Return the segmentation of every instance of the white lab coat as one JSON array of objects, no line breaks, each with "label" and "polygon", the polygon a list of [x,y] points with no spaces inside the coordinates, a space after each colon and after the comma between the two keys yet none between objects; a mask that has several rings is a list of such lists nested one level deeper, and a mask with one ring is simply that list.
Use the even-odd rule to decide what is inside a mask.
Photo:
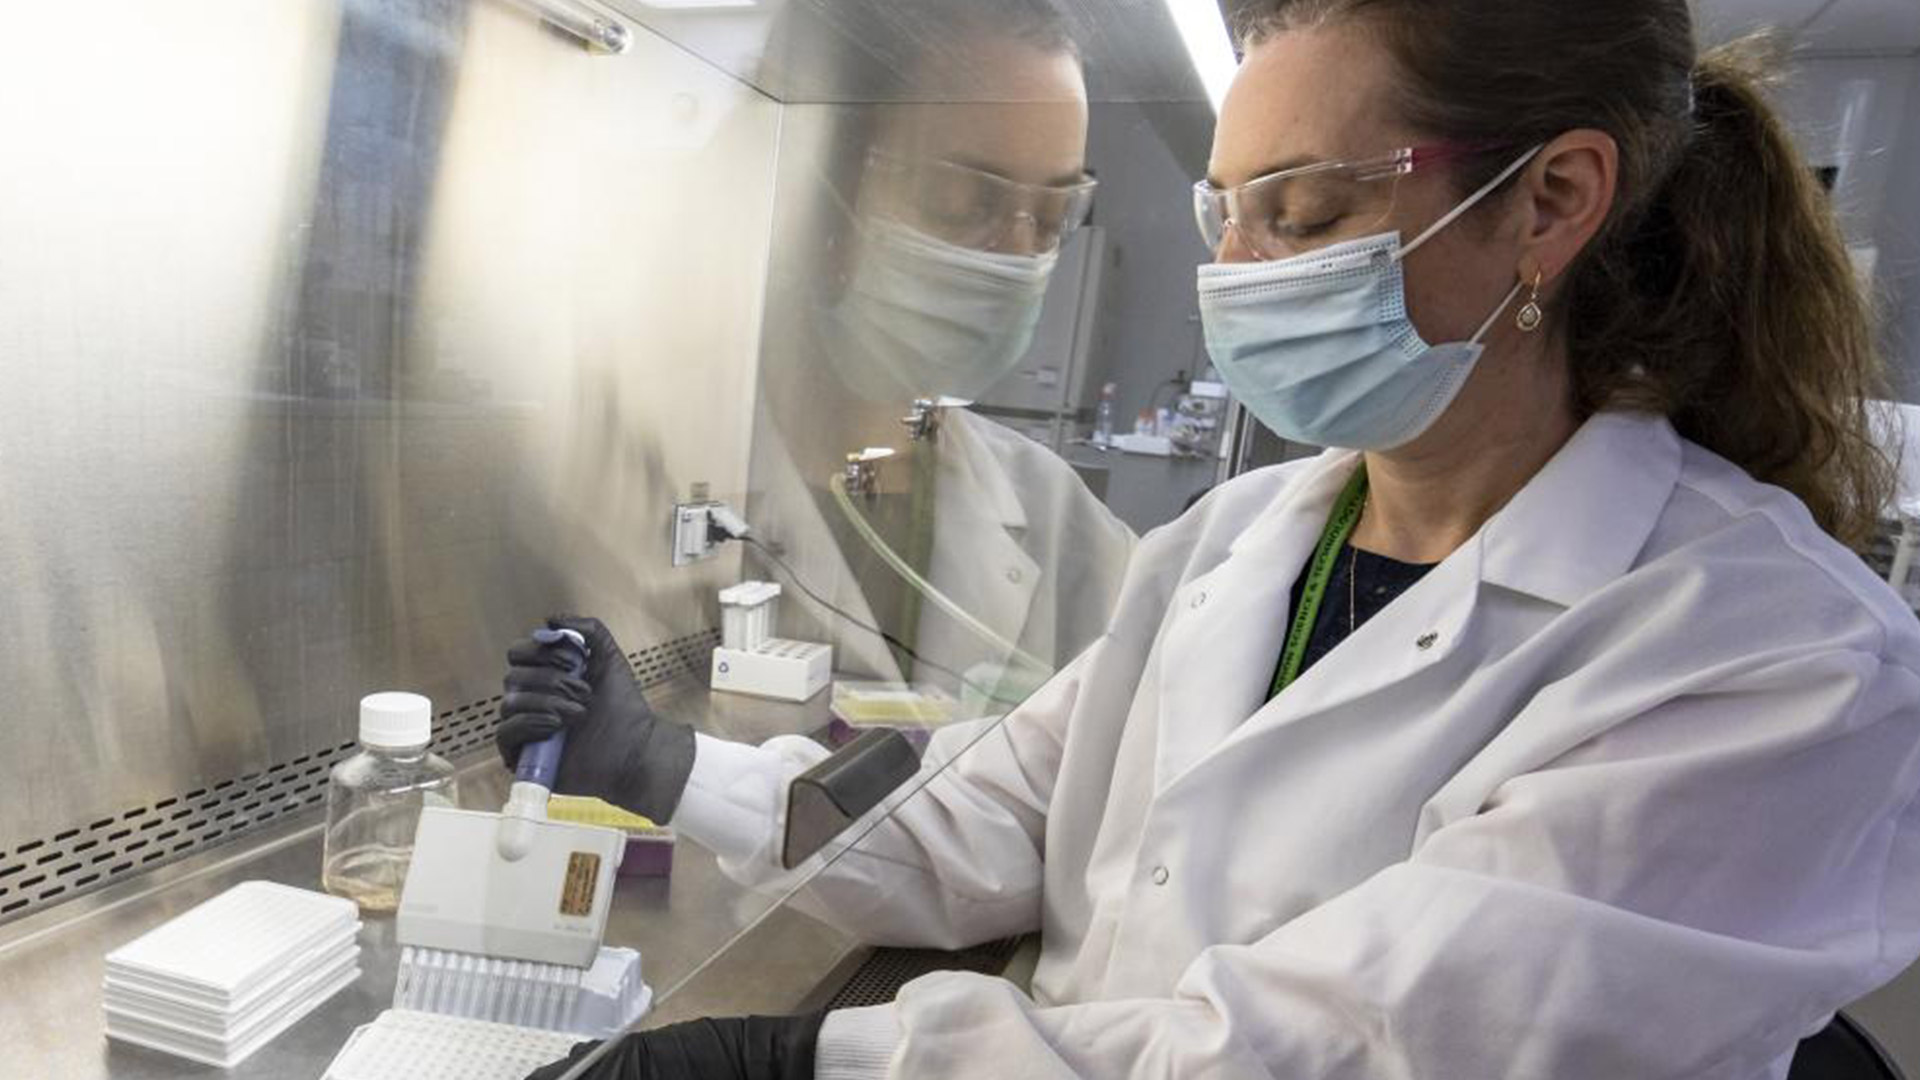
[{"label": "white lab coat", "polygon": [[[1042,677],[1079,654],[1102,633],[1136,541],[1134,533],[1092,494],[1068,462],[1020,433],[958,406],[944,410],[937,440],[931,552],[924,576],[936,589],[1003,638],[1049,665]],[[893,626],[893,620],[874,611],[824,515],[840,512],[816,495],[825,478],[803,478],[784,452],[761,462],[768,484],[753,506],[763,533],[780,538],[800,572],[840,606],[867,623]],[[915,651],[942,667],[992,680],[992,669],[1016,666],[1009,651],[966,628],[927,600],[922,600]],[[836,623],[837,667],[895,681],[901,675],[885,645],[867,631]],[[915,677],[960,692],[959,682],[936,669],[922,667]],[[893,574],[860,552],[874,573]]]},{"label": "white lab coat", "polygon": [[[943,414],[936,494],[935,530],[927,575],[929,582],[962,608],[1048,666],[1042,677],[1074,658],[1102,634],[1137,540],[1132,531],[1093,494],[1069,463],[1024,435],[965,408],[949,408]],[[921,654],[963,673],[980,665],[1020,667],[1006,651],[983,640],[927,601],[923,605],[916,647]]]},{"label": "white lab coat", "polygon": [[[1665,420],[1607,413],[1590,421],[1543,471],[1469,542],[1270,703],[1265,698],[1286,625],[1289,592],[1355,459],[1339,452],[1239,478],[1140,545],[1106,636],[810,887],[809,907],[879,942],[956,946],[1039,929],[1044,951],[1028,997],[1004,981],[959,972],[926,976],[855,1026],[896,1035],[890,1074],[901,1077],[1203,1077],[1635,1080],[1780,1077],[1796,1041],[1920,954],[1920,625],[1857,558],[1821,534],[1799,502],[1676,436]],[[752,749],[704,739],[679,824],[743,881],[770,882],[783,779],[821,752],[795,738]],[[928,759],[946,759],[977,727],[942,732]]]}]

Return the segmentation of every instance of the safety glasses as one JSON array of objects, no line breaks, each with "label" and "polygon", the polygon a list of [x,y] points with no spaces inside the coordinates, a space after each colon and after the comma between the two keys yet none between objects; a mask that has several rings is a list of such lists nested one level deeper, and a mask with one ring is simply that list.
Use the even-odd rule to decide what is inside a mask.
[{"label": "safety glasses", "polygon": [[1403,148],[1380,157],[1354,161],[1323,162],[1275,172],[1225,190],[1203,180],[1193,188],[1196,221],[1209,251],[1221,252],[1230,233],[1261,262],[1300,256],[1335,244],[1377,234],[1394,211],[1398,181],[1420,170],[1482,154],[1501,147],[1438,144]]},{"label": "safety glasses", "polygon": [[868,182],[862,190],[863,205],[955,245],[981,251],[1020,254],[1045,254],[1058,250],[1068,234],[1087,222],[1098,181],[1090,177],[1068,185],[1038,185],[1015,181],[971,167],[938,159],[910,160],[873,151],[868,157]]}]

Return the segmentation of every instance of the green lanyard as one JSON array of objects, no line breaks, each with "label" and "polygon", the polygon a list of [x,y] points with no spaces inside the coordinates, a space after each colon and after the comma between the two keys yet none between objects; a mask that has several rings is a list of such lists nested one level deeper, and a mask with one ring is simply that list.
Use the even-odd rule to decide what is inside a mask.
[{"label": "green lanyard", "polygon": [[1325,527],[1309,568],[1300,603],[1291,624],[1278,670],[1269,697],[1276,697],[1299,677],[1324,596],[1341,553],[1359,520],[1365,504],[1368,488],[1366,469],[1362,462],[1341,494]]}]

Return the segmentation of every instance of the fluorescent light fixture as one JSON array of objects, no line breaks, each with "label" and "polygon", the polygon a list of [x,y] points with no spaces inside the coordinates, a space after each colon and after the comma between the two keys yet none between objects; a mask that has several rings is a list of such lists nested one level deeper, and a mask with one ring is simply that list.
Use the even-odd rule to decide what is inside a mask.
[{"label": "fluorescent light fixture", "polygon": [[1192,64],[1217,115],[1238,65],[1229,29],[1217,0],[1164,0],[1164,4],[1180,35]]},{"label": "fluorescent light fixture", "polygon": [[514,4],[539,16],[547,23],[579,39],[591,50],[611,54],[623,53],[631,46],[632,32],[625,24],[590,5],[576,0],[510,0]]}]

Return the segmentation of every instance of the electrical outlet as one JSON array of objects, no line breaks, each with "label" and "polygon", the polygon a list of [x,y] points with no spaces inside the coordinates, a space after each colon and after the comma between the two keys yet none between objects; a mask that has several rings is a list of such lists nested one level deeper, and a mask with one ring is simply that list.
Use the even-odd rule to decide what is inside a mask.
[{"label": "electrical outlet", "polygon": [[675,504],[670,528],[672,562],[675,568],[708,559],[715,555],[719,546],[729,540],[746,540],[752,531],[748,522],[725,501],[712,498],[709,485],[703,481],[692,484],[688,501]]},{"label": "electrical outlet", "polygon": [[716,553],[717,549],[710,536],[710,516],[717,503],[710,501],[675,504],[671,527],[672,547],[672,566],[679,567],[710,558]]}]

